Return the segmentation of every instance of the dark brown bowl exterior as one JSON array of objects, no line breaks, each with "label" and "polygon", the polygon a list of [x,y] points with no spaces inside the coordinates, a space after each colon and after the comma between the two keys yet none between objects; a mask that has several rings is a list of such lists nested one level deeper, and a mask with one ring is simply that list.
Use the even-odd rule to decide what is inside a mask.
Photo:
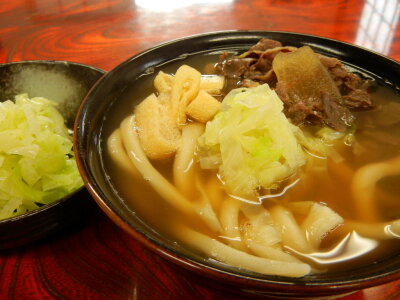
[{"label": "dark brown bowl exterior", "polygon": [[[42,96],[60,103],[58,108],[66,120],[67,126],[72,129],[76,114],[83,99],[95,82],[103,76],[104,71],[85,65],[64,61],[23,61],[10,63],[0,64],[0,101],[11,99],[16,95],[23,93],[28,93],[29,97]],[[81,220],[88,208],[92,206],[91,200],[86,190],[83,188],[55,202],[19,216],[0,221],[0,250],[13,248],[37,241]]]},{"label": "dark brown bowl exterior", "polygon": [[125,89],[141,75],[151,72],[156,72],[163,63],[179,58],[184,62],[185,56],[200,53],[208,53],[226,50],[236,50],[243,51],[264,37],[281,41],[285,45],[298,46],[309,45],[320,53],[338,58],[345,64],[393,89],[400,89],[400,64],[388,58],[356,46],[330,39],[308,35],[283,32],[245,31],[225,31],[193,36],[166,43],[134,56],[115,68],[98,81],[83,103],[77,117],[75,127],[75,148],[78,164],[85,183],[89,191],[106,214],[118,225],[153,251],[187,269],[214,281],[218,284],[222,283],[248,295],[302,298],[309,299],[332,295],[341,295],[400,278],[400,251],[395,255],[351,271],[307,276],[295,279],[276,276],[262,276],[250,273],[239,273],[233,269],[212,263],[154,232],[120,200],[111,186],[106,174],[102,155],[106,138],[103,134],[103,125],[109,109],[123,94]]}]

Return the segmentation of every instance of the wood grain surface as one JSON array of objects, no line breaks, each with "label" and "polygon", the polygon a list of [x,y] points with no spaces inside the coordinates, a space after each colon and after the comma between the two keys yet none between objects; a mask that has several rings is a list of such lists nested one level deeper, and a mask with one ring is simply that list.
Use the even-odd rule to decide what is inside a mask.
[{"label": "wood grain surface", "polygon": [[[243,29],[289,31],[317,35],[357,44],[400,61],[399,1],[372,1],[341,0],[321,1],[291,0],[187,1],[121,0],[14,0],[0,2],[0,63],[25,60],[47,59],[52,60],[67,60],[90,65],[106,70],[110,70],[129,57],[157,44],[173,39],[204,32],[235,29]],[[97,208],[87,218],[75,226],[46,239],[25,247],[0,252],[0,299],[206,299],[239,299],[239,297],[209,287],[201,280],[191,278],[179,269],[147,250],[119,229]],[[385,285],[364,290],[342,298],[342,300],[373,300],[400,299],[400,280]]]}]

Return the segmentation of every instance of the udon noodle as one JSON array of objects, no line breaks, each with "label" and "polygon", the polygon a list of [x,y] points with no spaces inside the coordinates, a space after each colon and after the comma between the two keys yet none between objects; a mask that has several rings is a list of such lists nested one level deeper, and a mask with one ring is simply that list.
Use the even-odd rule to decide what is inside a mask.
[{"label": "udon noodle", "polygon": [[[220,99],[224,81],[222,76],[206,76],[190,66],[183,65],[173,74],[159,72],[154,81],[155,91],[137,106],[112,133],[107,141],[108,151],[116,171],[125,174],[131,183],[140,182],[132,191],[125,185],[125,195],[143,192],[133,200],[133,206],[147,213],[148,220],[153,213],[165,215],[165,220],[158,229],[167,233],[170,237],[210,258],[240,269],[265,274],[298,277],[327,269],[322,263],[316,265],[309,258],[322,251],[328,253],[338,245],[348,243],[356,234],[360,239],[377,241],[394,240],[400,236],[400,206],[397,202],[398,194],[392,187],[386,188],[384,181],[399,183],[400,165],[399,143],[380,157],[368,158],[368,152],[375,148],[374,141],[361,133],[374,123],[374,112],[364,112],[358,119],[358,128],[349,135],[340,134],[329,141],[327,156],[309,152],[305,143],[301,144],[306,160],[290,177],[286,175],[271,187],[256,189],[255,197],[232,194],[225,184],[224,174],[217,168],[202,168],[200,161],[199,139],[207,132],[209,124],[222,109]],[[343,252],[330,255],[331,262],[336,256],[356,259],[360,257]],[[395,208],[389,216],[383,210],[382,205]],[[303,126],[305,137],[316,130],[314,125],[311,131]],[[400,130],[400,117],[396,117],[395,126]],[[148,185],[149,195],[144,185]],[[379,202],[382,197],[384,205]]]}]

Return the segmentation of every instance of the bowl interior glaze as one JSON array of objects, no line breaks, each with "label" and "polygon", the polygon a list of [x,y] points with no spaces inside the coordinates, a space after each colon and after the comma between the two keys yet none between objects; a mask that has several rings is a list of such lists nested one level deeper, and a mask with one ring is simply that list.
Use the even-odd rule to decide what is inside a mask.
[{"label": "bowl interior glaze", "polygon": [[[0,64],[0,101],[13,100],[14,96],[23,93],[28,93],[29,97],[41,96],[58,102],[58,109],[65,119],[68,128],[73,129],[76,114],[83,99],[95,82],[105,73],[101,70],[81,64],[64,61],[24,61]],[[90,198],[86,190],[83,188],[70,195],[50,204],[43,206],[36,210],[11,218],[0,221],[0,250],[18,247],[38,240],[56,232],[65,227],[78,221],[89,207],[93,207]]]},{"label": "bowl interior glaze", "polygon": [[212,262],[162,236],[150,227],[122,201],[110,183],[105,167],[103,154],[105,147],[104,142],[107,138],[104,132],[104,123],[108,120],[110,108],[123,98],[126,91],[133,82],[142,76],[158,72],[162,65],[173,60],[180,60],[183,64],[188,56],[204,53],[228,51],[244,51],[264,37],[280,41],[284,45],[297,46],[310,45],[316,52],[337,58],[349,67],[365,75],[373,78],[392,89],[399,90],[400,64],[388,58],[359,47],[338,41],[315,36],[284,32],[246,31],[229,31],[197,35],[166,43],[134,56],[113,69],[100,80],[86,98],[77,117],[75,131],[76,154],[79,166],[87,188],[99,205],[116,224],[154,251],[188,269],[205,276],[233,286],[245,292],[254,292],[258,295],[268,295],[310,298],[310,293],[315,297],[346,293],[400,278],[400,251],[395,255],[383,258],[371,265],[361,267],[351,272],[340,272],[306,276],[294,279],[276,276],[262,276],[248,272],[240,273],[228,266]]}]

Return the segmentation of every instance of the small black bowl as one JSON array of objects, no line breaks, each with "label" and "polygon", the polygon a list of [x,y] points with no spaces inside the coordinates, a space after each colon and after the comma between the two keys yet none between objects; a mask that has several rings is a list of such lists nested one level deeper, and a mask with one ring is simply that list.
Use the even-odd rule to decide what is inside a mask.
[{"label": "small black bowl", "polygon": [[83,102],[77,117],[75,127],[75,148],[78,165],[87,188],[104,212],[118,225],[153,251],[187,269],[210,279],[221,285],[229,285],[231,290],[259,297],[265,295],[286,298],[301,298],[306,299],[328,297],[332,295],[343,295],[400,278],[400,250],[393,256],[384,258],[369,265],[360,267],[351,271],[310,275],[300,278],[289,278],[277,276],[261,276],[250,273],[240,273],[231,268],[212,262],[160,235],[141,219],[140,215],[125,204],[112,185],[105,166],[104,152],[107,133],[104,124],[114,117],[109,112],[120,101],[132,101],[131,107],[140,101],[140,96],[135,100],[125,95],[134,82],[147,74],[157,73],[165,64],[175,60],[185,63],[185,59],[190,56],[200,54],[220,53],[225,50],[243,52],[262,38],[268,38],[280,41],[285,45],[296,46],[309,45],[318,53],[338,58],[348,67],[367,76],[372,77],[395,91],[400,85],[400,64],[393,60],[360,47],[334,40],[310,35],[282,32],[250,31],[228,31],[197,35],[173,41],[154,47],[127,60],[105,75],[94,87]]},{"label": "small black bowl", "polygon": [[[23,61],[10,63],[0,64],[0,101],[13,100],[15,95],[26,93],[31,97],[40,96],[51,99],[59,103],[58,108],[66,121],[67,127],[72,129],[76,114],[83,99],[93,85],[105,72],[101,70],[81,64],[64,61]],[[90,205],[91,200],[85,189],[82,188],[72,194],[57,201],[21,215],[0,221],[0,250],[21,246],[41,239],[79,220]]]}]

